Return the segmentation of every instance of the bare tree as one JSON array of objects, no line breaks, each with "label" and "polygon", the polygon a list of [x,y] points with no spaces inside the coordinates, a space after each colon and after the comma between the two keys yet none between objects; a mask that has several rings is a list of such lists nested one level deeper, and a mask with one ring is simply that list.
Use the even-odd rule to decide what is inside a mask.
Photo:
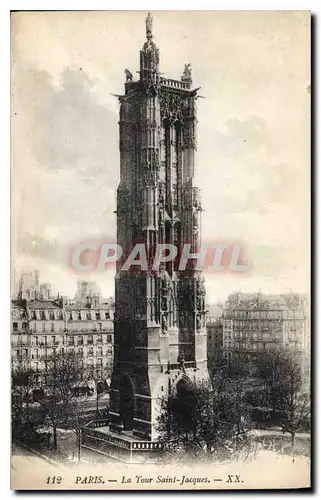
[{"label": "bare tree", "polygon": [[289,352],[282,366],[282,371],[279,384],[276,390],[278,401],[276,405],[279,412],[279,422],[283,431],[290,433],[292,446],[294,446],[295,434],[300,431],[306,430],[309,425],[310,413],[310,394],[303,391],[302,371],[298,357]]},{"label": "bare tree", "polygon": [[202,383],[197,385],[180,383],[177,384],[177,392],[162,400],[161,405],[161,410],[156,429],[159,434],[159,440],[164,443],[166,452],[175,455],[180,451],[184,454],[190,454],[211,458],[215,456],[242,454],[246,447],[250,447],[250,440],[248,433],[252,424],[245,398],[245,383],[236,368],[232,376],[230,372],[230,368],[227,364],[223,364],[213,373],[212,383]]},{"label": "bare tree", "polygon": [[78,417],[80,412],[77,397],[76,387],[83,382],[86,377],[81,358],[76,354],[67,352],[56,354],[47,359],[45,377],[46,396],[42,402],[42,407],[46,419],[53,429],[53,438],[54,448],[57,449],[57,429],[59,425],[74,425],[78,433]]},{"label": "bare tree", "polygon": [[33,424],[30,413],[30,409],[29,405],[30,401],[30,392],[34,386],[36,373],[30,366],[28,363],[21,363],[12,369],[11,374],[11,390],[12,412],[12,426],[13,436],[19,436],[22,434],[30,431]]},{"label": "bare tree", "polygon": [[104,379],[100,377],[96,381],[95,379],[96,391],[96,418],[98,419],[100,415],[99,408],[99,403],[100,399],[103,395],[108,393],[109,389],[106,379]]},{"label": "bare tree", "polygon": [[308,429],[310,424],[310,395],[303,383],[303,373],[304,359],[302,354],[285,349],[277,350],[268,350],[262,357],[258,359],[258,374],[261,378],[266,404],[270,406],[274,415],[274,420],[281,428],[285,432],[290,433],[292,446],[294,445],[295,436],[297,432]]}]

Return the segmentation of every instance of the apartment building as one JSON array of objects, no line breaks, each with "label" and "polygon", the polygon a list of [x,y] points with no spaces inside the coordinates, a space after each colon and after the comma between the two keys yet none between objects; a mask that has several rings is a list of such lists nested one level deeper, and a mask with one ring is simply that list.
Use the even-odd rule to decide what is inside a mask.
[{"label": "apartment building", "polygon": [[224,308],[222,317],[223,325],[223,348],[225,352],[236,351],[254,354],[270,347],[278,348],[280,346],[288,347],[304,353],[309,353],[310,347],[310,335],[308,327],[308,312],[307,299],[297,294],[271,295],[264,295],[260,293],[252,294],[245,294],[237,293],[229,296]]},{"label": "apartment building", "polygon": [[13,368],[22,364],[31,367],[37,374],[39,384],[46,366],[46,360],[54,353],[74,352],[83,357],[84,366],[89,372],[93,379],[110,378],[113,364],[113,311],[109,303],[103,303],[96,297],[90,297],[86,302],[79,304],[68,302],[60,298],[50,300],[38,299],[31,300],[25,299],[17,299],[12,301],[11,313],[12,319],[11,339]]}]

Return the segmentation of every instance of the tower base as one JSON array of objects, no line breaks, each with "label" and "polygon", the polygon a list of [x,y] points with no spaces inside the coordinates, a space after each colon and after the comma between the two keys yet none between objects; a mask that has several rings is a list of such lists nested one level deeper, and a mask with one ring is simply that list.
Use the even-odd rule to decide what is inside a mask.
[{"label": "tower base", "polygon": [[90,451],[94,453],[98,453],[104,455],[108,458],[122,462],[129,463],[153,463],[157,462],[163,451],[162,443],[154,441],[139,439],[130,431],[116,431],[109,428],[109,425],[102,425],[108,422],[95,421],[82,429],[82,440],[81,444],[82,448]]}]

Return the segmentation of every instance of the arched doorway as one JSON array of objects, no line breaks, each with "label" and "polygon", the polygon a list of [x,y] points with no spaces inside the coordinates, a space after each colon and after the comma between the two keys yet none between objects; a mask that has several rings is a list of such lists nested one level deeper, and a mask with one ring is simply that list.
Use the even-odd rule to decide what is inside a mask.
[{"label": "arched doorway", "polygon": [[124,430],[132,430],[134,423],[134,392],[132,383],[129,376],[125,376],[121,379],[120,386],[120,415],[122,423],[124,426]]},{"label": "arched doorway", "polygon": [[178,381],[176,385],[176,397],[181,398],[179,399],[184,399],[194,393],[194,386],[190,379],[186,376],[182,376]]},{"label": "arched doorway", "polygon": [[44,396],[44,392],[42,388],[40,387],[38,387],[32,390],[32,401],[35,402],[39,402],[43,400]]},{"label": "arched doorway", "polygon": [[181,429],[191,430],[196,423],[197,415],[197,401],[194,386],[190,380],[186,375],[180,378],[175,387],[173,392],[173,396],[171,403],[171,410],[173,413],[175,421],[178,423]]}]

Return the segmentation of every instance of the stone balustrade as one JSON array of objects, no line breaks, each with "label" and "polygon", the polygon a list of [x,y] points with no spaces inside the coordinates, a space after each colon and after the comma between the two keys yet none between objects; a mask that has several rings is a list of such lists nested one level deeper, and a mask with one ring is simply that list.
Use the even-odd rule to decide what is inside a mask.
[{"label": "stone balustrade", "polygon": [[181,89],[185,90],[189,90],[190,88],[190,84],[189,82],[185,82],[178,80],[167,78],[161,78],[160,80],[160,84],[168,87]]},{"label": "stone balustrade", "polygon": [[106,427],[109,422],[105,419],[89,422],[82,430],[82,446],[89,449],[98,451],[111,457],[127,462],[140,462],[151,455],[148,454],[160,453],[163,449],[163,444],[160,442],[137,440],[125,436],[117,435],[111,432],[102,432],[98,427]]}]

